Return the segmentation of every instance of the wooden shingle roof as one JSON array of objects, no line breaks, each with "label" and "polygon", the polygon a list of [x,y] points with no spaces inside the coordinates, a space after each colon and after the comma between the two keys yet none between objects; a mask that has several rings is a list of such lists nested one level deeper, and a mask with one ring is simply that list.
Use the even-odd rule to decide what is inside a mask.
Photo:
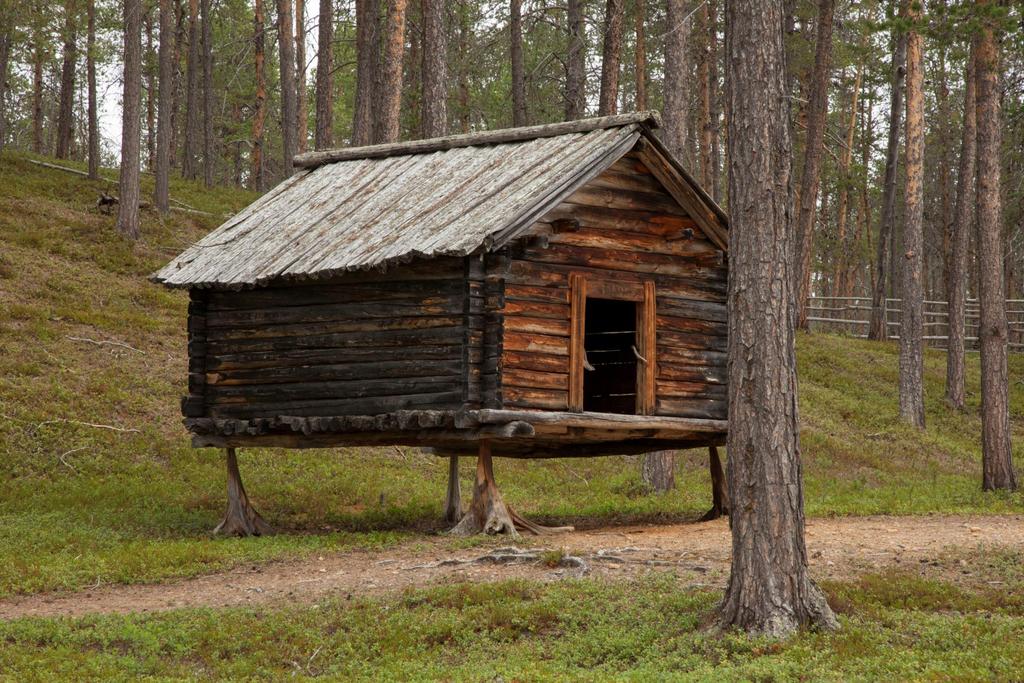
[{"label": "wooden shingle roof", "polygon": [[246,288],[276,280],[326,277],[353,270],[383,267],[421,257],[460,256],[505,243],[528,228],[570,194],[611,165],[659,124],[656,113],[641,113],[427,140],[312,153],[296,157],[298,172],[186,250],[151,278],[172,287]]}]

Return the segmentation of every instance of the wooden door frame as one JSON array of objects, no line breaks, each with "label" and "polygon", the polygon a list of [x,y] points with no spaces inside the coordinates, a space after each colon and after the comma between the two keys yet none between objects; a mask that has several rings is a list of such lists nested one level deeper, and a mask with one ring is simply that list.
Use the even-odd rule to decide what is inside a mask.
[{"label": "wooden door frame", "polygon": [[574,412],[584,412],[584,370],[586,318],[586,301],[589,297],[633,302],[637,304],[636,331],[637,351],[642,358],[637,361],[637,390],[636,415],[649,415],[654,413],[656,394],[656,294],[653,279],[640,282],[624,282],[615,280],[610,274],[608,277],[573,271],[569,276],[570,298],[570,327],[568,408]]}]

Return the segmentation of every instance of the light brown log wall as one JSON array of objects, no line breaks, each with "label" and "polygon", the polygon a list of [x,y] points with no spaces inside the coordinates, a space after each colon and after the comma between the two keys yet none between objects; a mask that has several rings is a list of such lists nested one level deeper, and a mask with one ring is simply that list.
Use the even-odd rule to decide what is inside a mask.
[{"label": "light brown log wall", "polygon": [[[534,239],[513,250],[507,262],[496,261],[489,269],[492,280],[502,279],[505,289],[499,303],[503,330],[500,358],[489,402],[514,407],[566,410],[568,405],[570,313],[569,274],[576,271],[621,282],[655,282],[657,307],[656,415],[726,418],[725,360],[727,327],[725,310],[727,275],[724,252],[711,242],[634,156],[629,155],[568,199],[537,226]],[[559,220],[578,220],[580,229],[566,232]]]}]

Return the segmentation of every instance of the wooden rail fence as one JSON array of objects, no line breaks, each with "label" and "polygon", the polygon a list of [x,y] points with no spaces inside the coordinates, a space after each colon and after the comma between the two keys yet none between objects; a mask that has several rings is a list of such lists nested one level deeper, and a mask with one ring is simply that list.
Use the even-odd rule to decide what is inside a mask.
[{"label": "wooden rail fence", "polygon": [[[866,338],[871,312],[871,297],[811,296],[808,309],[808,321],[811,330],[848,334],[855,337]],[[926,300],[924,304],[924,337],[926,344],[940,348],[947,348],[949,327],[948,318],[948,301]],[[1013,351],[1024,351],[1024,299],[1007,300],[1007,311],[1009,330],[1009,348]],[[977,349],[979,320],[980,314],[978,300],[968,299],[965,308],[965,343],[967,349]],[[888,339],[899,339],[902,299],[891,298],[886,300],[886,319]]]}]

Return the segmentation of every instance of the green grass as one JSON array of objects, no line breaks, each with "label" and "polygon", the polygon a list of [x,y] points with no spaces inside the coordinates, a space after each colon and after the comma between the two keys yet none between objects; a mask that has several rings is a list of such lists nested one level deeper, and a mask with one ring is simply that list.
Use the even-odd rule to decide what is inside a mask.
[{"label": "green grass", "polygon": [[974,567],[985,579],[1000,578],[1009,586],[1005,592],[950,583],[907,572],[864,577],[857,582],[827,584],[832,602],[840,608],[841,631],[831,634],[804,632],[781,644],[709,629],[719,592],[682,590],[671,574],[655,574],[630,581],[573,580],[550,584],[516,581],[482,585],[464,584],[408,592],[385,598],[335,598],[311,604],[245,609],[183,610],[154,615],[110,616],[57,620],[25,619],[0,625],[0,670],[13,680],[152,677],[161,678],[256,679],[323,677],[333,680],[497,680],[918,681],[962,681],[1019,680],[1024,662],[1024,604],[1019,566],[1024,556],[1005,553],[997,567]]},{"label": "green grass", "polygon": [[[223,507],[223,466],[217,451],[191,449],[178,412],[178,399],[185,391],[186,295],[154,286],[144,278],[221,220],[174,212],[165,220],[144,210],[141,242],[131,245],[114,234],[114,219],[92,209],[101,183],[32,165],[25,155],[7,153],[0,157],[0,595],[89,586],[99,583],[152,581],[213,571],[242,563],[301,556],[333,549],[381,546],[438,530],[447,464],[413,449],[245,450],[240,459],[247,487],[265,517],[285,533],[270,539],[222,540],[208,536]],[[896,347],[824,335],[801,336],[798,342],[807,508],[809,515],[1021,511],[1023,496],[981,493],[977,358],[971,357],[968,371],[969,410],[953,414],[941,403],[944,359],[940,352],[927,353],[928,431],[917,433],[896,421]],[[640,483],[636,458],[499,461],[496,472],[506,498],[538,521],[589,525],[693,519],[710,505],[705,452],[691,451],[678,458],[677,490],[665,496],[647,495]],[[197,208],[220,215],[240,209],[255,197],[249,192],[175,181],[170,194]],[[1015,443],[1024,443],[1022,356],[1010,359]],[[473,463],[463,461],[464,492],[468,492]],[[129,345],[99,345],[71,337]],[[86,426],[81,422],[112,426],[125,431]],[[1019,444],[1014,450],[1018,465],[1024,460]]]}]

